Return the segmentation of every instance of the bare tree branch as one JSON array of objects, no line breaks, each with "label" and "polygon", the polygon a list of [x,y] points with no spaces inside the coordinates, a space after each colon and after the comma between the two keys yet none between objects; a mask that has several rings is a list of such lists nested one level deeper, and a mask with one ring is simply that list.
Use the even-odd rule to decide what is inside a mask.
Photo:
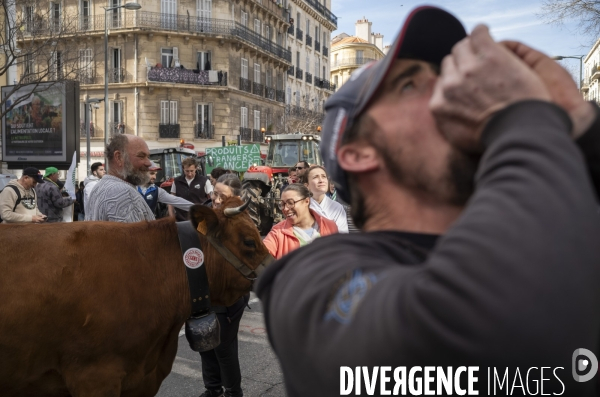
[{"label": "bare tree branch", "polygon": [[600,36],[600,1],[594,0],[543,0],[540,17],[547,23],[558,25],[563,25],[569,22],[576,22],[578,33],[589,37],[593,40]]}]

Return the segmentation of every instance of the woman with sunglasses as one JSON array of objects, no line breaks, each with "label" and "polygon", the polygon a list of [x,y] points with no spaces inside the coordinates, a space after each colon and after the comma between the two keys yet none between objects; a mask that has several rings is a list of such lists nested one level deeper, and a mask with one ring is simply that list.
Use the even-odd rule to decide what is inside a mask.
[{"label": "woman with sunglasses", "polygon": [[[220,337],[221,343],[215,349],[200,353],[202,365],[202,374],[205,390],[199,397],[213,397],[223,396],[240,397],[244,395],[241,386],[242,379],[238,353],[238,334],[240,321],[249,299],[249,293],[230,306],[211,306],[211,310],[216,312],[220,325]],[[213,209],[220,208],[224,201],[232,197],[241,198],[241,182],[236,174],[224,174],[219,176],[211,193]]]},{"label": "woman with sunglasses", "polygon": [[281,201],[277,204],[283,213],[285,220],[274,226],[263,242],[271,254],[277,259],[294,250],[311,242],[315,239],[319,237],[337,233],[338,229],[335,222],[321,216],[316,212],[310,208],[310,193],[306,186],[302,184],[294,183],[286,187],[281,196]]},{"label": "woman with sunglasses", "polygon": [[241,198],[242,187],[241,182],[238,176],[234,174],[229,173],[219,176],[215,183],[213,191],[211,193],[212,204],[212,208],[219,208],[226,199],[230,197],[237,197]]},{"label": "woman with sunglasses", "polygon": [[335,222],[340,233],[349,233],[346,211],[343,206],[339,203],[333,200],[327,196],[329,188],[329,181],[327,173],[324,167],[316,165],[309,168],[304,175],[302,181],[309,190],[312,196],[310,203],[310,208],[314,210],[321,215]]}]

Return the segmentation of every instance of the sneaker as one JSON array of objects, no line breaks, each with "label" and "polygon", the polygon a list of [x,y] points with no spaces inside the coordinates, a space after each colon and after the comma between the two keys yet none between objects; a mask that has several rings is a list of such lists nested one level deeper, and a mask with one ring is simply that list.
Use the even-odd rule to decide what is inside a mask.
[{"label": "sneaker", "polygon": [[199,397],[222,397],[223,395],[223,391],[222,389],[214,390],[208,390],[208,389],[204,391]]}]

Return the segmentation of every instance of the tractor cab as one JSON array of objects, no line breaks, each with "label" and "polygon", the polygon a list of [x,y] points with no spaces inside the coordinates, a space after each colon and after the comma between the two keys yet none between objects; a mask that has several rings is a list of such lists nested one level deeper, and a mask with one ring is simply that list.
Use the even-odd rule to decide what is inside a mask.
[{"label": "tractor cab", "polygon": [[275,174],[283,173],[287,175],[287,169],[295,165],[300,161],[305,161],[311,164],[322,164],[319,151],[320,136],[316,135],[295,133],[297,134],[281,134],[273,136],[267,136],[266,141],[269,145],[265,165],[266,167],[270,167]]},{"label": "tractor cab", "polygon": [[[185,158],[192,157],[197,158],[197,153],[193,150],[185,148],[168,148],[164,149],[154,149],[150,150],[150,159],[163,169],[157,172],[156,184],[160,186],[161,184],[181,175],[182,175],[182,162]],[[202,173],[205,174],[205,169],[204,164],[201,164],[202,168]]]}]

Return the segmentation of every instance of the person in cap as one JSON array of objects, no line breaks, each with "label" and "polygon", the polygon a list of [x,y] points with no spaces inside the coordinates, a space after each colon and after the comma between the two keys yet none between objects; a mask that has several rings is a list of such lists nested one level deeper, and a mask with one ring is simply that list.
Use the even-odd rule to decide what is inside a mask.
[{"label": "person in cap", "polygon": [[42,223],[46,221],[46,215],[39,211],[37,204],[37,200],[35,188],[38,183],[43,183],[43,178],[39,170],[33,167],[28,167],[23,170],[23,174],[19,179],[10,181],[0,193],[0,216],[3,223]]},{"label": "person in cap", "polygon": [[47,216],[47,222],[52,223],[61,222],[63,217],[63,209],[69,207],[73,204],[74,200],[69,197],[64,197],[61,193],[61,188],[58,183],[59,179],[58,169],[54,167],[49,167],[45,169],[44,178],[44,182],[36,187],[38,209]]},{"label": "person in cap", "polygon": [[[600,257],[598,204],[588,172],[598,181],[598,165],[589,162],[600,157],[600,112],[597,106],[583,101],[570,75],[549,58],[518,43],[496,43],[485,26],[478,25],[469,37],[456,17],[436,7],[420,7],[411,12],[385,58],[360,69],[326,102],[321,155],[342,199],[351,205],[353,218],[362,233],[329,235],[293,252],[271,265],[259,278],[255,291],[263,304],[269,339],[281,363],[288,396],[325,396],[360,393],[371,380],[378,396],[397,387],[410,394],[429,394],[422,387],[455,395],[470,381],[466,373],[458,372],[459,366],[478,367],[470,382],[479,395],[489,395],[490,366],[514,380],[518,370],[530,391],[534,372],[539,379],[541,365],[555,369],[543,375],[544,393],[584,396],[593,395],[597,382],[577,382],[571,374],[571,359],[581,347],[597,355],[600,330]],[[450,392],[439,379],[453,369],[454,382]],[[370,375],[366,381],[360,367]]]},{"label": "person in cap", "polygon": [[106,173],[104,165],[100,162],[95,162],[90,166],[91,175],[88,175],[83,182],[85,187],[83,200],[84,206],[84,213],[85,211],[85,206],[89,199],[92,191],[95,186]]},{"label": "person in cap", "polygon": [[155,185],[155,183],[157,176],[157,172],[163,169],[155,163],[151,161],[151,165],[149,168],[149,180],[147,184],[142,186],[138,186],[137,189],[144,199],[154,214],[157,215],[158,204],[172,205],[173,207],[188,211],[193,204],[192,202],[170,194],[165,190]]},{"label": "person in cap", "polygon": [[86,205],[86,220],[97,221],[109,221],[129,223],[155,219],[153,212],[138,191],[137,186],[146,185],[149,180],[148,170],[151,165],[148,146],[142,138],[127,134],[117,134],[112,137],[105,150],[108,161],[109,170],[96,185]]}]

